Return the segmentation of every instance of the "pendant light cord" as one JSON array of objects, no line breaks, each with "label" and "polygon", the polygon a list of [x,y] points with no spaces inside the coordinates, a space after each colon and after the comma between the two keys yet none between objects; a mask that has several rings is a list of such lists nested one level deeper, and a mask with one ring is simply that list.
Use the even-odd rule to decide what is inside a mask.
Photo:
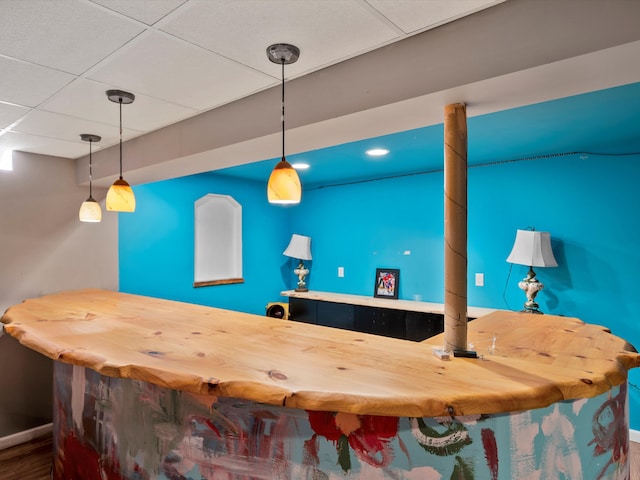
[{"label": "pendant light cord", "polygon": [[119,129],[120,137],[120,146],[119,144],[120,156],[119,162],[120,170],[120,174],[119,179],[121,180],[123,179],[122,172],[122,103],[123,101],[121,95],[119,98],[119,104],[120,126],[120,131]]},{"label": "pendant light cord", "polygon": [[90,138],[89,142],[90,146],[89,169],[90,190],[89,198],[92,198],[92,141]]},{"label": "pendant light cord", "polygon": [[282,71],[282,119],[281,117],[282,123],[282,160],[285,161],[285,84],[284,86],[285,80],[284,73],[285,61],[284,56],[281,61]]}]

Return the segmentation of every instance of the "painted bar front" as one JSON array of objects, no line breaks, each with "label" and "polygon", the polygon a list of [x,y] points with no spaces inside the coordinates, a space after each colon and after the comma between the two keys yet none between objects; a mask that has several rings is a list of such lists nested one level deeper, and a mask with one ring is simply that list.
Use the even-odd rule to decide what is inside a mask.
[{"label": "painted bar front", "polygon": [[414,418],[313,411],[273,406],[235,398],[222,398],[169,389],[139,380],[103,376],[88,368],[55,361],[54,374],[54,432],[55,452],[53,474],[54,480],[150,480],[357,479],[434,480],[438,479],[491,480],[540,479],[629,480],[627,386],[625,382],[596,397],[558,402],[544,408],[510,413],[458,417]]}]

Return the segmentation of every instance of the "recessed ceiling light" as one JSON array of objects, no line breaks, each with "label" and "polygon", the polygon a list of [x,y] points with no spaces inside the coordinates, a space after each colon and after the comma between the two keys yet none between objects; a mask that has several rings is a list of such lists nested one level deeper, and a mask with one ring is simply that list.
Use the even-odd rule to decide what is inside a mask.
[{"label": "recessed ceiling light", "polygon": [[293,163],[292,166],[294,169],[299,170],[305,170],[309,168],[310,166],[309,164],[305,163]]},{"label": "recessed ceiling light", "polygon": [[374,148],[366,151],[365,153],[370,156],[378,157],[379,156],[383,156],[389,153],[389,149],[378,148]]}]

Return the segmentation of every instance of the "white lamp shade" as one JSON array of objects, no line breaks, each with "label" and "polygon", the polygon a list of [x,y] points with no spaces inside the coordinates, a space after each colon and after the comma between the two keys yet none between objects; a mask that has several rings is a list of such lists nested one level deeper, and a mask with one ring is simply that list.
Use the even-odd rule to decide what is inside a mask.
[{"label": "white lamp shade", "polygon": [[106,208],[108,211],[129,212],[134,212],[136,207],[136,202],[134,192],[128,183],[121,178],[115,181],[113,185],[108,190],[106,198]]},{"label": "white lamp shade", "polygon": [[531,267],[555,267],[558,265],[551,248],[550,235],[548,232],[543,232],[532,230],[517,230],[516,238],[511,252],[506,261],[510,263],[520,264]]},{"label": "white lamp shade", "polygon": [[100,205],[97,201],[90,197],[85,201],[82,204],[79,211],[79,217],[80,221],[85,222],[100,222],[102,218],[102,213]]},{"label": "white lamp shade", "polygon": [[289,244],[283,253],[283,255],[294,258],[302,260],[311,260],[312,258],[310,247],[311,238],[309,237],[296,234],[293,234]]}]

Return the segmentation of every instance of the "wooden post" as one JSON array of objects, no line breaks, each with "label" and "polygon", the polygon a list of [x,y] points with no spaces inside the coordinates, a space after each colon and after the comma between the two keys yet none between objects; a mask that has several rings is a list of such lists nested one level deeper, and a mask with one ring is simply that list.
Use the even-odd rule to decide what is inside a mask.
[{"label": "wooden post", "polygon": [[444,147],[445,165],[444,172],[445,248],[444,263],[445,267],[444,346],[445,351],[467,350],[467,136],[466,107],[463,103],[448,104],[445,108],[444,135]]}]

